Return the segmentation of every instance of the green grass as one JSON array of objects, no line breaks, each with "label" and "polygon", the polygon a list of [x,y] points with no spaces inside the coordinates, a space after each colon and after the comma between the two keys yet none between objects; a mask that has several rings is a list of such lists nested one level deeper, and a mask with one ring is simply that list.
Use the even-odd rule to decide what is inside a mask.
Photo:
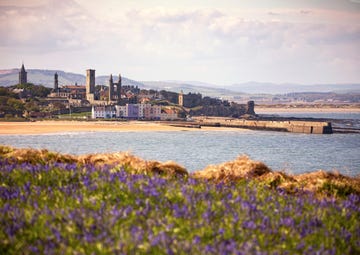
[{"label": "green grass", "polygon": [[[236,178],[211,181],[189,175],[173,163],[146,162],[138,158],[121,154],[80,156],[64,155],[43,150],[19,150],[8,147],[0,146],[0,254],[259,254],[359,254],[360,212],[360,196],[340,185],[324,184],[323,189],[327,192],[343,193],[340,200],[333,197],[319,198],[315,193],[306,191],[290,194],[280,187],[288,178],[275,178],[267,184],[256,179]],[[253,161],[246,164],[256,166],[251,175],[268,172],[263,164],[261,172]]]},{"label": "green grass", "polygon": [[80,112],[82,113],[78,113],[64,114],[58,115],[57,114],[58,118],[65,119],[83,119],[89,117],[91,117],[91,112]]}]

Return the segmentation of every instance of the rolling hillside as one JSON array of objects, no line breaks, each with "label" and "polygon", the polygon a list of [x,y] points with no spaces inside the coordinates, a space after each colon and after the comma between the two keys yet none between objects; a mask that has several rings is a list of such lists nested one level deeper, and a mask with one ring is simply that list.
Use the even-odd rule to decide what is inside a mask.
[{"label": "rolling hillside", "polygon": [[[265,94],[270,95],[305,92],[313,92],[317,93],[332,92],[339,94],[360,94],[360,84],[322,84],[306,85],[286,83],[281,84],[254,82],[241,83],[228,86],[222,86],[196,81],[143,81],[139,82],[122,76],[123,85],[132,85],[144,89],[166,90],[175,92],[194,93],[200,93],[204,96],[214,97],[228,99],[242,97],[248,94],[265,96]],[[57,70],[27,69],[29,83],[40,84],[49,87],[53,87],[55,71],[59,76],[59,85],[68,85],[72,84],[85,85],[85,74],[79,74]],[[10,86],[18,83],[18,75],[19,69],[8,69],[6,70],[0,70],[0,86]],[[96,76],[96,85],[108,85],[109,76]],[[117,77],[114,75],[114,81],[117,82]]]},{"label": "rolling hillside", "polygon": [[[137,86],[140,88],[145,89],[166,90],[176,92],[182,91],[185,93],[200,93],[205,96],[216,97],[230,97],[244,94],[240,92],[236,92],[226,89],[218,87],[214,87],[189,84],[185,82],[177,82],[149,81],[139,82],[122,76],[123,85],[128,85]],[[68,85],[77,83],[79,85],[85,85],[85,75],[61,71],[62,70],[49,70],[27,69],[28,77],[28,82],[49,87],[53,87],[54,81],[54,75],[56,71],[58,73],[59,85]],[[9,69],[7,70],[0,70],[0,86],[10,86],[18,83],[18,75],[19,69]],[[108,85],[109,76],[96,76],[96,84],[101,85]],[[114,82],[116,82],[118,78],[117,76],[113,76]]]},{"label": "rolling hillside", "polygon": [[[79,85],[85,85],[86,76],[85,75],[68,72],[66,72],[59,70],[49,70],[31,69],[27,69],[27,74],[28,82],[38,85],[43,85],[47,87],[53,87],[54,81],[54,75],[56,71],[58,74],[59,85],[71,85],[76,83]],[[14,85],[18,83],[18,75],[19,69],[11,69],[7,70],[0,70],[0,86],[9,86]],[[122,76],[123,85],[132,85],[141,87],[145,85],[140,83]],[[107,85],[108,83],[109,76],[96,76],[96,84],[103,85]],[[117,81],[117,77],[114,77],[114,81]]]}]

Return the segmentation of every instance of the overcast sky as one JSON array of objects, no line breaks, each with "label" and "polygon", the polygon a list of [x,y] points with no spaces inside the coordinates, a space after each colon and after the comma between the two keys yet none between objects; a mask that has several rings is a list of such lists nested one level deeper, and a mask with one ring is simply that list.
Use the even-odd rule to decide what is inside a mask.
[{"label": "overcast sky", "polygon": [[85,69],[96,69],[96,75],[121,74],[126,77],[136,80],[184,80],[201,81],[221,85],[228,85],[250,81],[283,83],[288,82],[307,84],[360,82],[360,0],[224,0],[102,0],[0,0],[0,69],[19,68],[23,60],[27,69],[55,69],[85,74]]}]

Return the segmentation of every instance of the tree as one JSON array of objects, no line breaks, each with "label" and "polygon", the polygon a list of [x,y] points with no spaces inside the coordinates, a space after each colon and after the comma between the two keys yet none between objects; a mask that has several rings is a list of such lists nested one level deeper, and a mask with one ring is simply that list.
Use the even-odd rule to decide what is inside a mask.
[{"label": "tree", "polygon": [[25,108],[24,107],[24,103],[20,100],[13,98],[9,98],[7,101],[8,106],[10,106],[13,110],[14,108],[14,111],[18,113],[22,113],[23,112]]},{"label": "tree", "polygon": [[50,88],[48,88],[42,85],[35,85],[31,83],[27,83],[25,84],[19,84],[14,86],[14,88],[24,89],[25,90],[30,92],[32,98],[33,97],[46,97],[50,94],[52,89]]},{"label": "tree", "polygon": [[58,110],[67,108],[66,107],[63,103],[59,102],[55,102],[51,105],[53,105],[53,109],[57,109]]},{"label": "tree", "polygon": [[18,98],[16,94],[12,92],[7,88],[3,87],[0,87],[0,96],[10,96],[8,97]]},{"label": "tree", "polygon": [[26,110],[30,112],[33,111],[37,112],[40,111],[40,108],[37,102],[33,100],[32,100],[28,102],[26,102],[25,106]]}]

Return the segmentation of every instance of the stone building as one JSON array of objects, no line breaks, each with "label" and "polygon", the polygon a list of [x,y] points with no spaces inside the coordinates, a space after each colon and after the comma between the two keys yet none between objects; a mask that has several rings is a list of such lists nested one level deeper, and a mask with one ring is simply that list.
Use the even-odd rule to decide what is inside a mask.
[{"label": "stone building", "polygon": [[194,94],[196,93],[188,93],[186,96],[181,90],[181,94],[180,92],[178,98],[178,103],[181,107],[182,106],[189,108],[195,107],[201,105],[202,100],[202,96],[200,93]]},{"label": "stone building", "polygon": [[254,101],[248,101],[246,107],[246,114],[253,115],[255,115],[255,113],[254,109],[255,105]]},{"label": "stone building", "polygon": [[[115,101],[119,104],[121,103],[122,87],[122,78],[120,74],[119,75],[118,82],[116,83],[113,82],[113,78],[111,73],[109,80],[109,101]],[[116,87],[116,92],[115,89],[115,85]]]},{"label": "stone building", "polygon": [[54,92],[57,92],[59,88],[58,85],[58,76],[57,71],[54,75]]},{"label": "stone building", "polygon": [[19,74],[19,84],[26,84],[27,82],[27,72],[25,70],[24,65],[23,63],[20,71]]},{"label": "stone building", "polygon": [[47,98],[57,98],[65,100],[65,99],[69,100],[72,99],[81,100],[86,99],[86,88],[84,85],[80,85],[80,86],[76,84],[74,85],[62,85],[60,88],[59,85],[58,76],[57,71],[54,75],[54,87],[51,94],[47,96],[49,97]]},{"label": "stone building", "polygon": [[87,70],[86,71],[86,99],[91,103],[93,103],[95,99],[95,70],[89,69]]},{"label": "stone building", "polygon": [[121,98],[122,82],[122,78],[120,74],[119,75],[117,86],[117,89],[116,87],[117,91],[117,101],[119,105],[121,102]]},{"label": "stone building", "polygon": [[114,99],[114,86],[112,74],[111,73],[109,80],[109,101],[113,101]]},{"label": "stone building", "polygon": [[184,106],[184,102],[183,101],[184,95],[182,90],[179,94],[178,99],[178,103],[180,106]]}]

